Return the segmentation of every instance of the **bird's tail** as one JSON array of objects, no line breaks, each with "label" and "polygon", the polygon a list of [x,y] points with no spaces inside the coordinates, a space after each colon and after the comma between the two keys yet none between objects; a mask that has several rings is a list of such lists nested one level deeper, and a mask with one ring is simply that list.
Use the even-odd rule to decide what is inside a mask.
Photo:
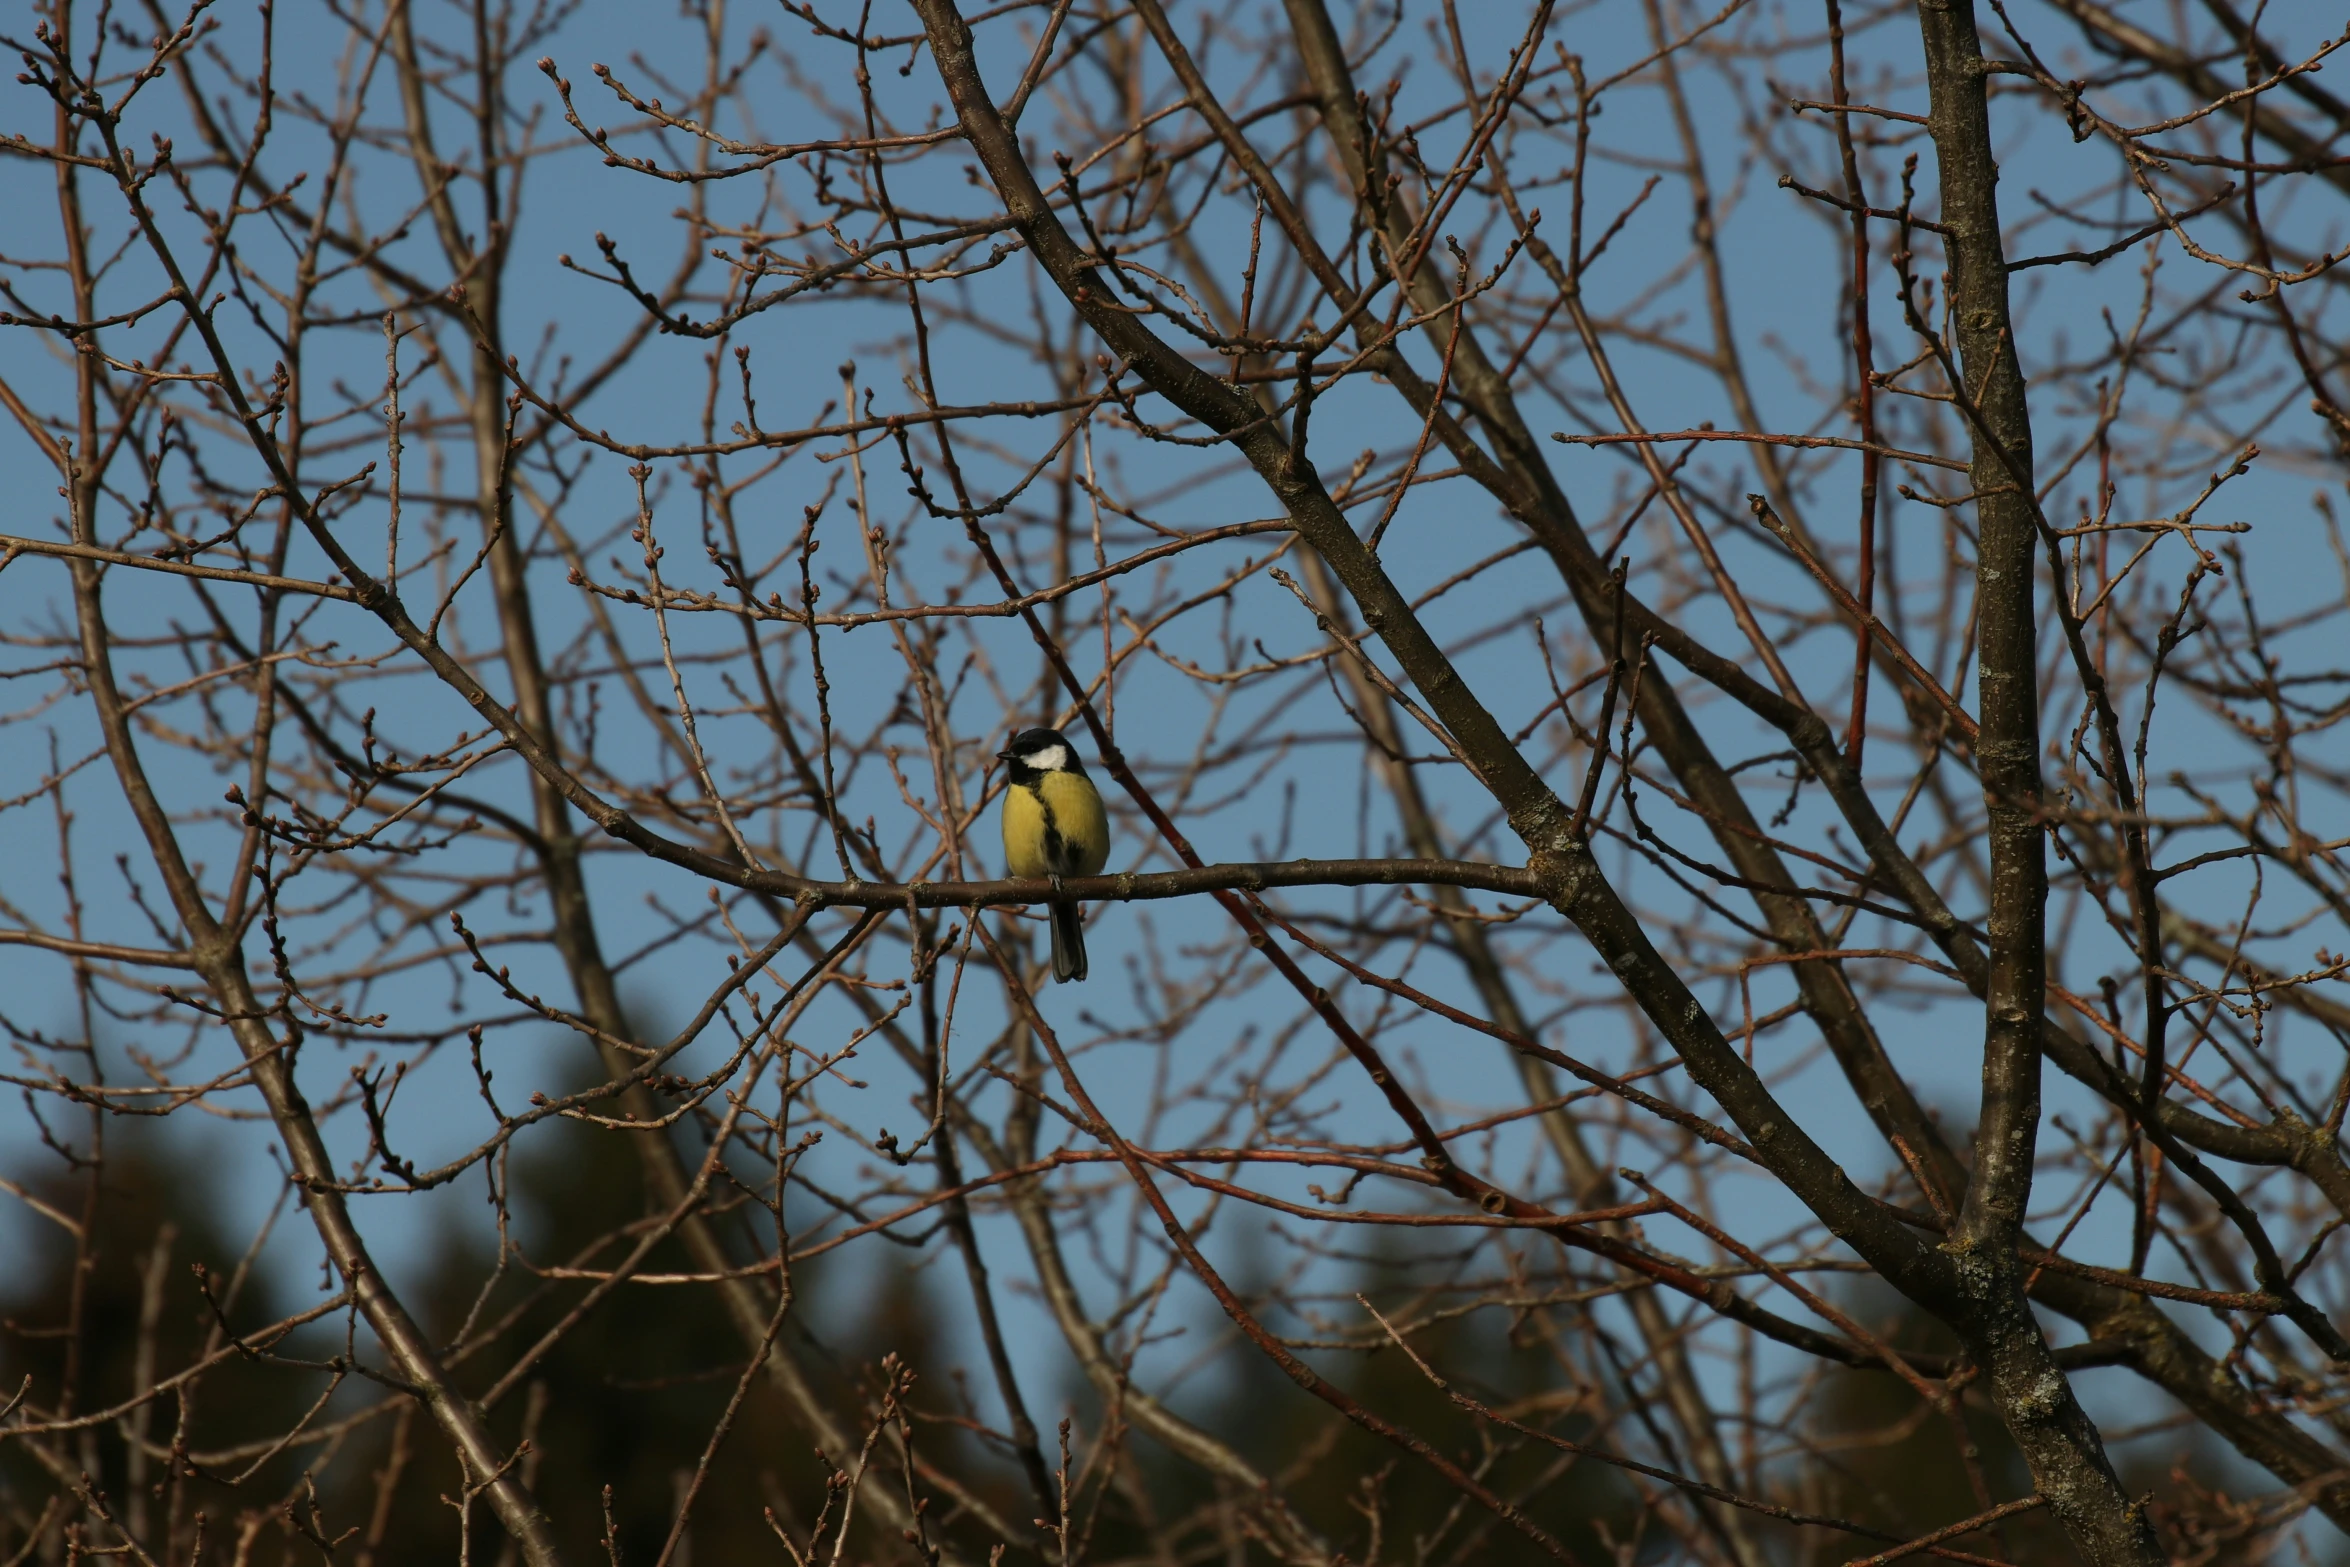
[{"label": "bird's tail", "polygon": [[1087,978],[1088,966],[1084,937],[1081,907],[1074,902],[1055,902],[1049,908],[1053,969],[1056,982],[1083,981]]}]

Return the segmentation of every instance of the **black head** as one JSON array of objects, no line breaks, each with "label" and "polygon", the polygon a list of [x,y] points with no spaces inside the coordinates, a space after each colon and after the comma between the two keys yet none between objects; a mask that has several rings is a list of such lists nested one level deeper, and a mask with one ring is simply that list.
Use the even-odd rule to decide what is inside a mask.
[{"label": "black head", "polygon": [[1062,771],[1084,776],[1084,769],[1073,747],[1062,733],[1052,728],[1038,727],[1019,732],[998,756],[1007,764],[1011,781],[1015,784],[1033,783],[1036,778],[1047,772]]}]

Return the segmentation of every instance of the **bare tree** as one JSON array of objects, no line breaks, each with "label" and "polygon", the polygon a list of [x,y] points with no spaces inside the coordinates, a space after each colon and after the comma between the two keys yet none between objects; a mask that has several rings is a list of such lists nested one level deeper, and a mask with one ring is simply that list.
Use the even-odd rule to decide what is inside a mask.
[{"label": "bare tree", "polygon": [[[62,1259],[1,1340],[0,1549],[9,1561],[628,1556],[953,1561],[2212,1561],[2337,1554],[2350,1521],[2345,1157],[2344,548],[2347,106],[2321,84],[2340,45],[2295,8],[1803,0],[1215,4],[785,0],[773,13],[372,0],[257,11],[42,0],[17,49],[0,396],[12,418],[5,865],[13,1198]],[[1112,805],[1111,872],[1057,883],[998,877],[996,752],[1032,723],[1068,732]],[[281,1177],[280,1210],[243,1240],[189,1192],[196,1147]],[[1084,989],[1047,984],[1042,913],[1081,902],[1102,958]],[[285,1206],[307,1218],[328,1283],[299,1307],[264,1283]],[[648,1455],[655,1502],[597,1466],[590,1431]]]}]

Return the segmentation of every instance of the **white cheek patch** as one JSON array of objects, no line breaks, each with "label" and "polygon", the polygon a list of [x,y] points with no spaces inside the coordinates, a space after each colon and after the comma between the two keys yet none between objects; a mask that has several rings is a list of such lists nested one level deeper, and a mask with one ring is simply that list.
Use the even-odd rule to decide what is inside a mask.
[{"label": "white cheek patch", "polygon": [[1057,771],[1066,769],[1069,759],[1067,747],[1055,744],[1042,748],[1023,759],[1028,766],[1043,771]]}]

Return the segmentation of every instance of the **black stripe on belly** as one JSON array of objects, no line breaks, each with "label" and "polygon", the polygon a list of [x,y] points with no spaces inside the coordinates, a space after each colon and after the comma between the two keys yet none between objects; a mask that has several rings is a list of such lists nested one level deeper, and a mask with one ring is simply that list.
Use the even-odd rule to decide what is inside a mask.
[{"label": "black stripe on belly", "polygon": [[1043,846],[1045,861],[1054,873],[1060,873],[1069,862],[1067,842],[1058,826],[1054,811],[1040,788],[1032,791],[1040,808],[1043,820]]}]

